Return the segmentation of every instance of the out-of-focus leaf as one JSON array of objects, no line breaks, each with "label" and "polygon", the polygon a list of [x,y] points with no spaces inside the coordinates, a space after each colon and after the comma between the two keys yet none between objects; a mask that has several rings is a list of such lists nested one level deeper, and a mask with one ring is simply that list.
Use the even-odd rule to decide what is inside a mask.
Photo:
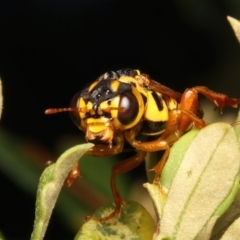
[{"label": "out-of-focus leaf", "polygon": [[5,239],[2,233],[0,231],[0,240],[5,240]]},{"label": "out-of-focus leaf", "polygon": [[36,192],[36,189],[39,175],[39,171],[38,166],[34,165],[33,160],[25,153],[26,147],[22,141],[6,131],[0,128],[0,140],[1,144],[0,153],[0,167],[1,171],[5,173],[11,180],[26,191],[31,193]]},{"label": "out-of-focus leaf", "polygon": [[61,155],[57,162],[51,165],[45,169],[40,178],[37,194],[36,207],[34,226],[33,232],[31,236],[31,240],[40,240],[44,237],[46,230],[51,214],[56,202],[58,196],[63,184],[67,177],[69,173],[74,166],[80,159],[85,152],[94,145],[89,143],[88,144],[84,144],[73,147]]},{"label": "out-of-focus leaf", "polygon": [[[105,223],[101,223],[95,220],[90,220],[83,225],[76,236],[74,240],[87,240],[85,239],[94,240],[114,240],[123,239],[130,240],[128,239],[141,240],[151,240],[155,229],[155,224],[152,218],[145,208],[138,203],[134,202],[126,202],[122,207],[120,217],[116,217],[112,219]],[[104,217],[109,215],[114,209],[114,204],[109,204],[104,206],[97,210],[94,216],[99,217]]]},{"label": "out-of-focus leaf", "polygon": [[2,91],[2,87],[1,78],[0,81],[0,119],[1,117],[3,106],[3,98]]},{"label": "out-of-focus leaf", "polygon": [[232,27],[237,39],[238,39],[239,43],[240,41],[240,22],[236,19],[229,16],[227,16],[227,19]]},{"label": "out-of-focus leaf", "polygon": [[[75,232],[79,229],[79,227],[83,222],[85,216],[90,214],[100,206],[112,199],[112,194],[110,186],[110,179],[111,169],[119,156],[98,158],[100,157],[83,156],[81,162],[81,174],[82,178],[78,178],[71,187],[72,188],[63,187],[57,201],[56,210],[62,216],[61,218],[65,225],[69,227]],[[39,177],[46,166],[44,163],[49,160],[55,161],[57,158],[52,154],[42,145],[32,139],[30,141],[18,137],[3,129],[0,129],[0,140],[1,144],[0,153],[0,170],[15,184],[25,192],[34,196],[36,195],[36,190],[38,185]],[[127,199],[129,192],[130,186],[129,182],[130,174],[125,174],[117,177],[118,183],[118,187],[123,197]],[[76,140],[71,146],[76,145]],[[63,150],[59,150],[58,152],[63,152]]]}]

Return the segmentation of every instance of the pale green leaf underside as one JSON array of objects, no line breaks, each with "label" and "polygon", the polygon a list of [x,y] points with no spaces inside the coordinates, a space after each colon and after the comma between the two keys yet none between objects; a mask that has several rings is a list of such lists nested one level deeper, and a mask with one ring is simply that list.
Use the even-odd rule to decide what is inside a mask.
[{"label": "pale green leaf underside", "polygon": [[93,144],[88,143],[73,147],[63,153],[59,158],[57,162],[47,167],[42,174],[40,178],[37,193],[36,208],[34,226],[33,232],[31,236],[31,240],[40,240],[44,237],[46,230],[52,211],[54,207],[60,191],[69,173],[76,163],[77,163],[87,150],[91,148]]},{"label": "pale green leaf underside", "polygon": [[[223,123],[214,123],[195,133],[188,133],[175,144],[171,150],[171,155],[165,168],[162,175],[162,179],[161,183],[167,185],[167,189],[170,187],[165,205],[163,209],[161,221],[161,235],[156,239],[166,239],[166,235],[170,239],[193,239],[200,235],[209,222],[213,226],[216,219],[225,212],[233,201],[238,189],[240,161],[240,154],[239,143],[233,129],[229,124]],[[181,148],[182,141],[187,141],[189,146],[186,151]],[[178,159],[178,155],[182,157],[182,162],[179,166]],[[176,167],[173,166],[175,161]]]},{"label": "pale green leaf underside", "polygon": [[[103,224],[95,220],[90,220],[84,224],[80,230],[74,240],[87,240],[85,239],[94,240],[117,240],[121,239],[132,240],[151,240],[152,238],[155,227],[155,224],[152,218],[145,208],[138,203],[134,202],[126,202],[122,207],[120,217],[116,217]],[[114,204],[108,204],[98,209],[94,216],[101,217],[108,216],[114,209]]]},{"label": "pale green leaf underside", "polygon": [[[240,193],[239,190],[233,202],[229,208],[217,221],[213,229],[212,235],[212,239],[220,239],[223,234],[236,219],[240,218]],[[239,226],[238,231],[239,237],[240,235],[240,228]],[[239,182],[237,182],[237,185],[239,185]]]},{"label": "pale green leaf underside", "polygon": [[234,199],[238,189],[239,174],[240,162],[240,155],[239,144],[233,129],[229,124],[221,123],[216,123],[207,126],[196,135],[185,154],[182,162],[172,182],[163,211],[161,222],[161,231],[171,236],[171,239],[193,239],[197,237],[214,215],[220,215],[227,209]]}]

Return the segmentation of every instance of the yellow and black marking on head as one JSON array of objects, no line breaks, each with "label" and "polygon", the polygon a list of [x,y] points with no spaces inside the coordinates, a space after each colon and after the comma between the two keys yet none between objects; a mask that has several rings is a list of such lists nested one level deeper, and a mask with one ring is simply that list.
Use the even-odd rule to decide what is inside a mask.
[{"label": "yellow and black marking on head", "polygon": [[[108,72],[99,77],[95,82],[81,92],[75,95],[71,103],[71,107],[75,107],[82,110],[79,112],[73,112],[71,115],[73,120],[80,128],[88,133],[94,139],[94,135],[101,139],[102,139],[105,132],[111,130],[113,135],[115,130],[123,131],[132,127],[140,121],[144,112],[144,103],[142,94],[138,90],[136,86],[137,84],[134,77],[139,74],[139,70],[126,69],[113,72]],[[112,140],[110,138],[103,138],[105,139]]]}]

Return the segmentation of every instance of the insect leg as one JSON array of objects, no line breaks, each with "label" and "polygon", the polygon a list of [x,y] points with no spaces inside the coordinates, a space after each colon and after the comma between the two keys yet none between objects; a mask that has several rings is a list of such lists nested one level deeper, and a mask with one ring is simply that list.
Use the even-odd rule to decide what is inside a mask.
[{"label": "insect leg", "polygon": [[75,180],[76,178],[80,176],[79,165],[79,163],[77,163],[73,168],[69,174],[67,179],[65,180],[65,184],[66,183],[69,188]]},{"label": "insect leg", "polygon": [[[205,126],[205,122],[189,110],[185,109],[174,109],[169,112],[169,117],[166,128],[162,135],[157,139],[153,141],[146,142],[142,142],[135,139],[136,135],[136,129],[134,128],[124,132],[124,135],[126,139],[132,146],[140,151],[149,152],[154,152],[163,150],[165,151],[163,156],[159,162],[152,169],[155,173],[154,183],[158,183],[160,175],[165,164],[169,156],[170,148],[184,133],[192,124],[194,122],[196,126],[201,127]],[[180,121],[184,121],[182,125]]]},{"label": "insect leg", "polygon": [[233,107],[237,107],[238,104],[240,104],[240,99],[233,98],[229,98],[227,95],[219,93],[217,93],[211,90],[204,86],[197,86],[190,89],[185,90],[188,91],[193,91],[197,93],[200,93],[206,97],[211,101],[214,102],[215,105],[220,108],[221,112],[222,112],[223,107],[224,107],[228,105]]},{"label": "insect leg", "polygon": [[[115,146],[99,144],[94,146],[85,154],[87,155],[94,156],[98,156],[102,157],[111,156],[115,155],[121,152],[122,152],[123,147],[124,143],[123,134],[120,132],[116,132],[113,139],[114,145]],[[79,165],[79,163],[77,163],[73,168],[69,174],[68,177],[65,182],[66,182],[67,186],[70,187],[76,178],[80,176]]]},{"label": "insect leg", "polygon": [[116,181],[116,179],[117,175],[122,174],[131,170],[137,167],[144,159],[146,155],[146,152],[139,151],[136,155],[118,163],[113,166],[111,177],[111,187],[115,204],[115,208],[113,212],[108,216],[107,217],[99,218],[92,216],[87,217],[87,220],[92,219],[102,222],[108,221],[118,215],[119,215],[121,207],[122,203],[123,205],[123,200],[117,188]]},{"label": "insect leg", "polygon": [[103,220],[106,220],[114,217],[120,213],[121,206],[123,202],[123,201],[117,188],[116,181],[116,176],[120,174],[122,174],[131,170],[135,168],[145,159],[146,153],[146,152],[139,151],[136,155],[118,163],[113,167],[111,177],[111,187],[113,194],[115,205],[115,209],[113,213],[109,216]]}]

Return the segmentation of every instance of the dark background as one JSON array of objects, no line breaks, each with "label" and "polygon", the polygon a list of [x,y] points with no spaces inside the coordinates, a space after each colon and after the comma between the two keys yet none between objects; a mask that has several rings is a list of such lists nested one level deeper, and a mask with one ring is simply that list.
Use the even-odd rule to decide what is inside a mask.
[{"label": "dark background", "polygon": [[[44,110],[51,107],[66,107],[74,94],[93,81],[100,75],[109,70],[116,70],[127,67],[139,69],[161,83],[181,92],[187,87],[198,85],[206,85],[217,91],[224,92],[233,96],[240,96],[240,56],[239,45],[226,18],[227,14],[240,19],[240,1],[219,0],[160,1],[107,0],[89,1],[80,0],[56,1],[43,0],[29,1],[0,0],[0,75],[2,79],[4,99],[4,109],[0,127],[21,140],[27,139],[38,143],[50,152],[54,152],[55,145],[63,135],[81,135],[67,115],[45,116]],[[32,230],[35,196],[21,189],[9,178],[7,173],[1,170],[0,164],[0,187],[4,198],[0,197],[1,210],[0,215],[0,229],[7,239],[28,239]],[[47,234],[46,239],[72,239],[75,233],[62,223],[58,215],[54,215],[55,220],[51,221],[51,229]]]}]

